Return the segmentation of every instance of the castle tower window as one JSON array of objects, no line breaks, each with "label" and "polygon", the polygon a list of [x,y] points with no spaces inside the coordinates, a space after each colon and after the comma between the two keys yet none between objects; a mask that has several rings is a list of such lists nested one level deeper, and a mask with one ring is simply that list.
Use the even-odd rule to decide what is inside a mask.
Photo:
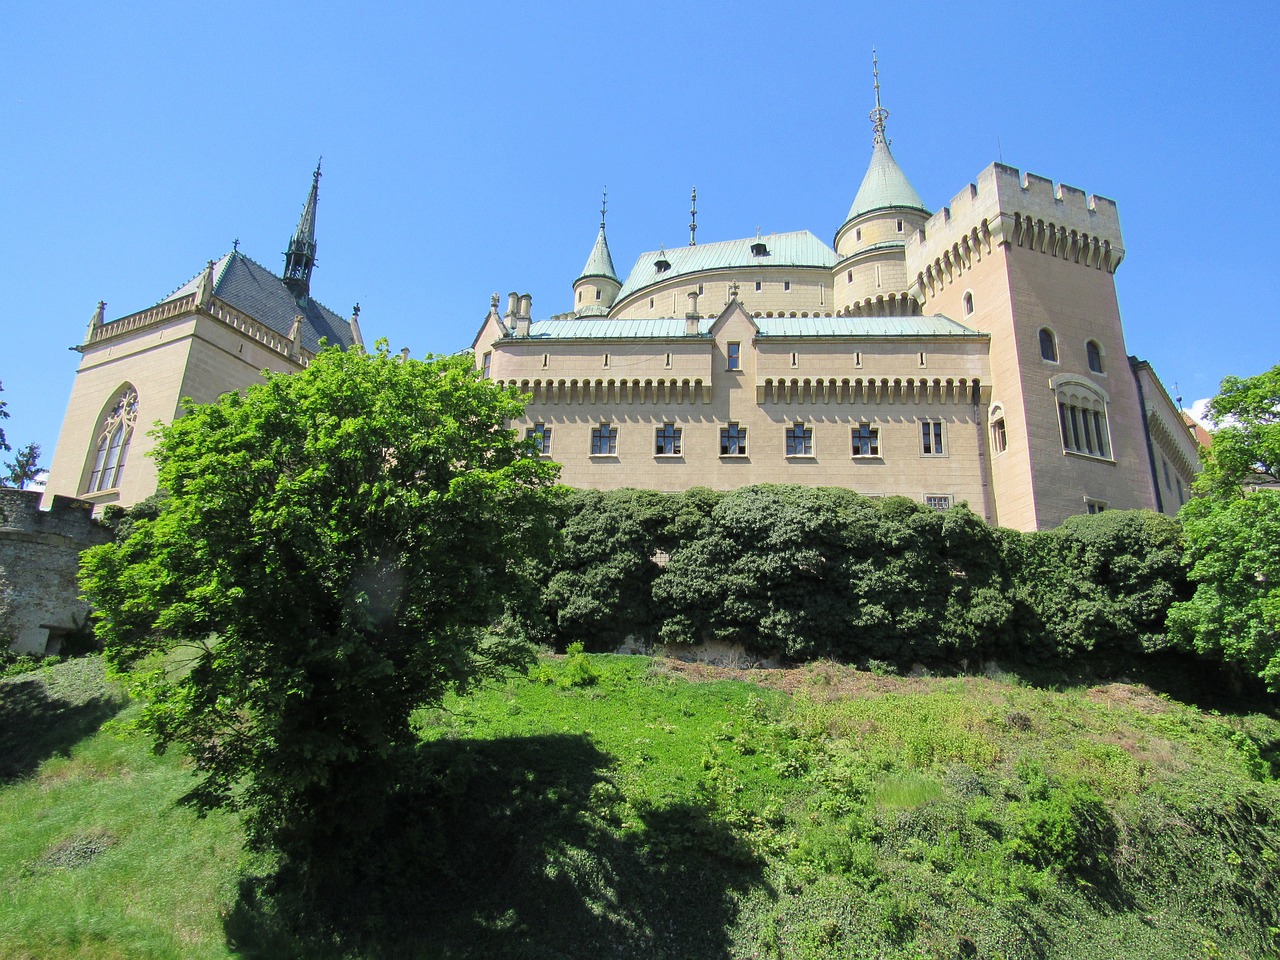
[{"label": "castle tower window", "polygon": [[119,487],[137,419],[138,397],[136,389],[127,384],[117,395],[104,417],[100,429],[92,467],[86,492],[94,493]]},{"label": "castle tower window", "polygon": [[747,453],[746,439],[747,435],[747,428],[736,423],[731,423],[720,429],[720,456],[740,456],[745,457]]},{"label": "castle tower window", "polygon": [[549,366],[549,354],[544,352],[542,359],[542,368],[546,370]]},{"label": "castle tower window", "polygon": [[798,356],[797,352],[791,352],[791,368],[798,368]]},{"label": "castle tower window", "polygon": [[598,286],[595,290],[595,298],[597,301],[601,300],[602,295],[601,290]]},{"label": "castle tower window", "polygon": [[896,228],[898,233],[902,233],[904,230],[904,222],[901,218],[896,221]]},{"label": "castle tower window", "polygon": [[860,241],[862,238],[862,233],[861,228],[855,228],[855,241]]},{"label": "castle tower window", "polygon": [[650,297],[649,300],[649,307],[652,309],[655,305],[655,301],[654,297]]},{"label": "castle tower window", "polygon": [[1100,345],[1095,340],[1089,340],[1086,345],[1086,350],[1088,366],[1091,371],[1099,374],[1103,373],[1103,365]]},{"label": "castle tower window", "polygon": [[783,280],[783,286],[784,292],[789,292],[791,288],[791,280]]},{"label": "castle tower window", "polygon": [[591,456],[617,456],[617,444],[618,428],[608,423],[603,423],[592,429],[591,440]]},{"label": "castle tower window", "polygon": [[672,355],[669,351],[665,355],[665,363],[664,365],[666,369],[671,369],[672,365]]},{"label": "castle tower window", "polygon": [[1050,382],[1056,393],[1063,449],[1069,453],[1105,459],[1112,459],[1110,444],[1106,397],[1094,387],[1078,378],[1058,377]]},{"label": "castle tower window", "polygon": [[482,378],[489,379],[491,375],[492,357],[492,352],[485,352],[482,357]]},{"label": "castle tower window", "polygon": [[762,289],[762,281],[756,279],[754,286],[756,292],[760,292]]},{"label": "castle tower window", "polygon": [[945,456],[944,431],[944,423],[939,420],[923,420],[921,424],[921,438],[922,442],[921,453],[925,456]]},{"label": "castle tower window", "polygon": [[813,457],[813,429],[803,423],[796,423],[786,429],[786,457]]},{"label": "castle tower window", "polygon": [[542,456],[550,456],[551,449],[552,428],[548,427],[543,423],[536,423],[535,425],[526,429],[526,440],[533,440],[538,453]]},{"label": "castle tower window", "polygon": [[1046,327],[1039,330],[1039,338],[1040,352],[1043,359],[1050,362],[1058,363],[1058,353],[1056,343],[1056,339],[1052,331]]},{"label": "castle tower window", "polygon": [[994,420],[991,425],[992,445],[993,452],[997,455],[1003,453],[1007,448],[1007,431],[1004,417],[1000,416],[999,418]]},{"label": "castle tower window", "polygon": [[974,300],[972,292],[969,291],[964,294],[963,301],[963,307],[964,315],[968,316],[972,314],[974,310]]},{"label": "castle tower window", "polygon": [[851,284],[853,279],[852,276],[852,271],[851,269],[847,271],[847,282]]},{"label": "castle tower window", "polygon": [[740,342],[728,342],[726,346],[727,370],[740,370]]},{"label": "castle tower window", "polygon": [[668,456],[677,457],[681,455],[681,438],[682,430],[673,424],[667,423],[656,430],[655,439],[655,456]]},{"label": "castle tower window", "polygon": [[852,428],[852,457],[879,457],[878,428],[872,426],[868,423],[862,423]]},{"label": "castle tower window", "polygon": [[608,368],[610,364],[609,357],[609,353],[603,353],[603,368]]}]

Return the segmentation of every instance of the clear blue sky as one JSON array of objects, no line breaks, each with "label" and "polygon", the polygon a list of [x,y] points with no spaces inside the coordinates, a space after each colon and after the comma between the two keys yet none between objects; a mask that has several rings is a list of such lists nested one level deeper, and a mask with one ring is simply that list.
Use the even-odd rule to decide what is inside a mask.
[{"label": "clear blue sky", "polygon": [[686,243],[690,186],[698,186],[700,241],[807,228],[829,242],[848,209],[870,156],[870,48],[877,46],[894,154],[929,207],[937,210],[994,159],[1118,201],[1127,255],[1117,277],[1129,351],[1152,362],[1167,385],[1190,401],[1213,394],[1225,374],[1252,375],[1280,362],[1272,227],[1279,204],[1275,4],[1230,2],[1016,4],[743,2],[286,4],[18,3],[6,11],[0,92],[0,373],[12,418],[3,425],[11,443],[39,442],[51,460],[87,320],[100,298],[113,318],[154,304],[240,240],[241,251],[278,272],[318,155],[324,154],[313,296],[345,316],[358,300],[364,334],[421,355],[469,346],[494,291],[532,293],[535,318],[571,309],[571,287],[595,240],[601,186],[608,185],[610,248],[623,275],[641,251]]}]

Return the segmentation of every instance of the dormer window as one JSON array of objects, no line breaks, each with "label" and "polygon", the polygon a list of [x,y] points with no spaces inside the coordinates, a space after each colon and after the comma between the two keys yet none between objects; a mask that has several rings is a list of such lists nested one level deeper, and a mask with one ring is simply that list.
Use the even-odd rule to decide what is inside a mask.
[{"label": "dormer window", "polygon": [[769,252],[767,246],[764,242],[758,240],[750,246],[751,253],[753,257],[759,257],[768,256]]},{"label": "dormer window", "polygon": [[664,256],[660,256],[655,262],[655,269],[659,274],[667,271],[671,268],[671,264]]}]

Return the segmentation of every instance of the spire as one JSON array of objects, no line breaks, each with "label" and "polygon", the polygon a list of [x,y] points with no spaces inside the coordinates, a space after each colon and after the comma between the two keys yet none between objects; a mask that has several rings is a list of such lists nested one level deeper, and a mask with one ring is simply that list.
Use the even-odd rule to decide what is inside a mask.
[{"label": "spire", "polygon": [[618,282],[618,280],[607,242],[606,230],[607,191],[605,191],[602,198],[601,217],[598,236],[578,281],[590,277],[603,277]]},{"label": "spire", "polygon": [[873,48],[873,71],[875,98],[875,107],[869,114],[873,127],[873,150],[871,160],[848,214],[845,223],[874,210],[897,207],[929,212],[890,152],[885,122],[890,112],[881,105],[877,57]]},{"label": "spire", "polygon": [[696,190],[696,186],[692,187],[691,208],[691,212],[690,235],[689,246],[696,246],[696,231],[697,227],[696,220],[696,201],[697,197]]},{"label": "spire", "polygon": [[297,227],[288,248],[283,279],[285,284],[300,302],[309,297],[310,276],[315,263],[315,226],[318,185],[321,174],[321,164],[319,160],[313,175],[313,182]]}]

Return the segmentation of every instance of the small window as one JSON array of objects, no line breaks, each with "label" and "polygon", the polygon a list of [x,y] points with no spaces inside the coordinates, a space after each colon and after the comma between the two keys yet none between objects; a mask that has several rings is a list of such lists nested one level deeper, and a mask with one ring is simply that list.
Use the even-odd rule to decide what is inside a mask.
[{"label": "small window", "polygon": [[577,293],[577,301],[581,304],[583,297],[583,290],[579,289]]},{"label": "small window", "polygon": [[549,456],[551,452],[551,445],[552,429],[543,423],[536,423],[535,425],[526,429],[526,439],[535,441],[535,445],[538,453],[543,456]]},{"label": "small window", "polygon": [[944,431],[944,425],[942,421],[936,420],[921,421],[921,438],[922,442],[921,453],[926,456],[945,456]]},{"label": "small window", "polygon": [[649,307],[652,309],[655,305],[655,301],[654,297],[650,297],[649,300]]},{"label": "small window", "polygon": [[752,256],[757,257],[767,256],[769,252],[766,244],[758,240],[750,246]]},{"label": "small window", "polygon": [[789,292],[791,289],[791,280],[783,280],[783,286],[784,292]]},{"label": "small window", "polygon": [[489,379],[491,375],[492,356],[492,352],[484,352],[482,358],[482,377],[485,379]]},{"label": "small window", "polygon": [[617,444],[618,428],[608,423],[603,423],[592,429],[591,442],[591,456],[614,456],[617,452]]},{"label": "small window", "polygon": [[1089,369],[1095,373],[1101,374],[1103,370],[1102,358],[1100,346],[1095,340],[1089,340],[1086,345],[1087,360]]},{"label": "small window", "polygon": [[797,352],[791,352],[791,368],[798,368],[798,356]]},{"label": "small window", "polygon": [[546,370],[549,366],[549,354],[544,353],[542,360],[542,368]]},{"label": "small window", "polygon": [[1101,513],[1107,510],[1108,502],[1090,498],[1085,498],[1086,511],[1090,515]]},{"label": "small window", "polygon": [[758,280],[754,282],[754,287],[756,292],[760,292],[762,289],[762,281]]},{"label": "small window", "polygon": [[1058,362],[1058,354],[1055,337],[1052,331],[1048,328],[1042,328],[1039,332],[1039,342],[1042,359],[1052,362]]},{"label": "small window", "polygon": [[847,271],[847,282],[851,284],[853,280],[852,275],[852,271],[851,269]]},{"label": "small window", "polygon": [[655,451],[655,456],[679,456],[681,452],[681,437],[682,429],[668,422],[656,430]]},{"label": "small window", "polygon": [[878,428],[872,426],[868,423],[862,423],[852,429],[852,457],[879,457]]},{"label": "small window", "polygon": [[949,495],[942,495],[934,494],[932,495],[926,495],[924,499],[926,506],[934,510],[943,511],[950,509],[952,505],[952,497]]},{"label": "small window", "polygon": [[861,352],[854,352],[854,364],[855,368],[861,368],[863,364],[863,356]]},{"label": "small window", "polygon": [[665,363],[664,365],[666,369],[671,369],[672,365],[672,354],[668,351],[665,356]]},{"label": "small window", "polygon": [[927,365],[927,358],[926,353],[922,351],[918,355],[918,366],[924,369]]},{"label": "small window", "polygon": [[607,369],[610,365],[610,359],[608,353],[603,353],[603,367]]},{"label": "small window", "polygon": [[746,439],[747,435],[747,428],[736,423],[731,423],[720,429],[720,456],[747,456],[747,451]]},{"label": "small window", "polygon": [[901,218],[896,221],[896,228],[898,233],[902,233],[904,230],[904,222]]},{"label": "small window", "polygon": [[963,299],[963,310],[966,317],[972,314],[974,310],[974,300],[972,292],[965,292]]},{"label": "small window", "polygon": [[862,237],[862,232],[860,228],[855,228],[855,241],[861,241]]},{"label": "small window", "polygon": [[595,290],[595,298],[597,301],[601,300],[602,296],[601,290],[597,287]]},{"label": "small window", "polygon": [[660,257],[655,263],[655,268],[658,273],[663,273],[671,268],[670,262],[663,257]]},{"label": "small window", "polygon": [[727,354],[727,370],[736,370],[740,369],[740,342],[728,342],[726,346]]},{"label": "small window", "polygon": [[808,457],[813,455],[813,429],[803,423],[797,423],[786,429],[786,457]]},{"label": "small window", "polygon": [[704,283],[699,283],[697,287],[697,292],[700,297],[704,294]]},{"label": "small window", "polygon": [[1003,453],[1007,447],[1007,434],[1006,425],[1004,417],[1000,417],[993,421],[991,426],[992,444],[992,448],[995,454]]}]

